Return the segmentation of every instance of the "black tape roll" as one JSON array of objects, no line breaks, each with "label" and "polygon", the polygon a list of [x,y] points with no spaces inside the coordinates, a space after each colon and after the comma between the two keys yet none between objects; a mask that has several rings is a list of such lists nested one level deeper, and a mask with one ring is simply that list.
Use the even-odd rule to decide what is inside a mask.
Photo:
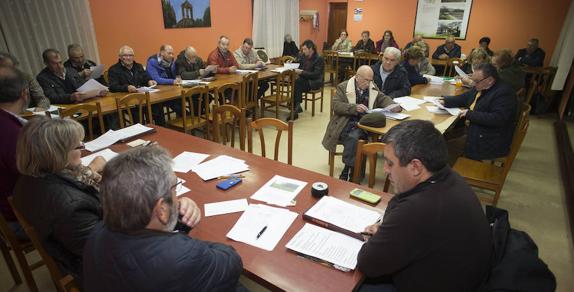
[{"label": "black tape roll", "polygon": [[328,186],[326,183],[320,182],[314,182],[312,186],[311,193],[313,197],[320,198],[324,196],[328,195]]}]

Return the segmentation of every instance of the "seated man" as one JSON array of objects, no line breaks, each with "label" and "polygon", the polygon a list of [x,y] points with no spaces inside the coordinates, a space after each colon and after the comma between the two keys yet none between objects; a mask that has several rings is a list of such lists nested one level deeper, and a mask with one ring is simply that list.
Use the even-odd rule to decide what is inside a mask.
[{"label": "seated man", "polygon": [[[30,103],[27,107],[35,107],[37,111],[41,111],[49,109],[50,105],[50,100],[44,95],[44,91],[35,78],[28,74],[24,73],[25,78],[28,83],[27,87],[30,95]],[[5,67],[18,68],[19,64],[18,60],[12,55],[6,52],[0,52],[0,67],[5,66]]]},{"label": "seated man", "polygon": [[[82,78],[74,71],[70,70],[66,70],[63,64],[61,56],[59,51],[55,49],[46,49],[42,55],[44,63],[46,66],[37,76],[37,80],[46,95],[50,100],[51,103],[58,104],[69,104],[83,101],[88,98],[85,94],[75,91],[82,85]],[[98,94],[101,96],[107,94],[107,91],[104,90]]]},{"label": "seated man", "polygon": [[[160,85],[177,85],[181,84],[181,78],[176,75],[174,56],[172,45],[161,45],[158,54],[153,55],[148,58],[146,69],[152,79],[156,81]],[[174,99],[158,104],[154,104],[152,107],[152,113],[154,121],[158,125],[165,125],[164,106],[168,106],[178,117],[181,116],[181,101],[178,99]]]},{"label": "seated man", "polygon": [[[192,238],[186,233],[172,231],[178,222],[178,210],[184,207],[177,202],[176,189],[179,184],[171,166],[172,160],[167,151],[158,146],[136,148],[123,153],[109,162],[104,170],[101,188],[104,217],[103,226],[98,226],[91,235],[84,250],[84,260],[85,290],[90,291],[117,291],[122,290],[145,291],[234,291],[239,287],[238,280],[243,270],[241,258],[233,248],[224,244],[208,242]],[[199,220],[199,212],[197,218],[188,218],[197,224]]]},{"label": "seated man", "polygon": [[445,44],[438,46],[432,56],[433,59],[441,60],[445,60],[451,58],[460,58],[461,56],[461,48],[457,43],[456,45],[454,36],[448,36],[445,40]]},{"label": "seated man", "polygon": [[423,37],[422,34],[415,34],[413,37],[412,41],[408,42],[405,46],[403,50],[403,52],[406,52],[406,50],[415,45],[419,42],[423,41]]},{"label": "seated man", "polygon": [[348,35],[347,31],[343,30],[340,34],[340,37],[336,39],[331,49],[332,51],[343,52],[351,52],[353,47],[352,46],[352,42],[349,38],[348,40]]},{"label": "seated man", "polygon": [[[295,80],[294,97],[294,107],[296,112],[293,114],[295,120],[298,119],[298,113],[302,112],[301,104],[303,93],[323,87],[324,77],[325,60],[317,53],[316,45],[310,40],[305,40],[301,46],[302,53],[299,57],[296,62],[300,64],[299,68],[294,70],[299,77]],[[286,119],[289,119],[291,115],[290,116]]]},{"label": "seated man", "polygon": [[217,48],[210,53],[208,57],[208,65],[217,65],[217,73],[224,74],[235,73],[239,66],[239,65],[234,56],[228,49],[230,41],[228,37],[224,36],[220,36]]},{"label": "seated man", "polygon": [[460,112],[459,117],[464,118],[468,127],[466,136],[449,141],[449,153],[451,157],[451,163],[464,152],[465,157],[476,160],[489,160],[505,156],[509,153],[515,126],[515,120],[517,108],[517,100],[515,92],[510,86],[501,81],[495,67],[491,64],[481,64],[475,70],[471,77],[474,88],[462,94],[455,96],[446,96],[440,101],[447,107],[462,107],[467,108]]},{"label": "seated man", "polygon": [[409,83],[413,86],[419,84],[428,84],[430,78],[426,78],[421,75],[418,71],[419,66],[420,62],[424,59],[423,50],[417,46],[412,46],[411,48],[407,49],[404,57],[404,61],[400,65],[407,70]]},{"label": "seated man", "polygon": [[[362,65],[357,71],[356,75],[348,80],[339,84],[336,89],[336,94],[333,98],[333,109],[334,113],[328,125],[323,139],[322,144],[328,151],[335,152],[338,141],[342,142],[344,146],[343,157],[344,168],[340,176],[341,180],[349,181],[352,177],[357,143],[361,139],[367,139],[367,133],[363,130],[357,127],[357,125],[361,118],[369,110],[376,108],[383,108],[394,103],[391,98],[378,91],[373,81],[373,70],[367,65]],[[395,107],[396,111],[401,111],[400,107]]]},{"label": "seated man", "polygon": [[215,74],[217,71],[217,65],[209,65],[206,67],[204,62],[197,54],[196,49],[190,46],[185,49],[186,50],[181,51],[177,58],[175,63],[176,71],[176,76],[180,76],[184,80],[193,80],[209,76]]},{"label": "seated man", "polygon": [[384,171],[389,177],[395,191],[395,195],[388,204],[382,223],[369,226],[365,229],[365,233],[371,234],[359,252],[357,268],[368,278],[362,288],[366,291],[475,291],[489,271],[492,248],[490,227],[477,197],[465,180],[447,165],[447,150],[444,139],[431,122],[418,120],[409,120],[396,125],[384,136],[383,141],[386,145],[384,152]]},{"label": "seated man", "polygon": [[[91,67],[97,66],[96,63],[90,60],[85,58],[83,49],[80,45],[76,44],[72,44],[68,46],[68,55],[69,59],[63,63],[67,70],[75,71],[82,79],[82,83],[90,79],[90,75],[92,74]],[[96,79],[96,80],[102,84],[106,85],[103,75]]]},{"label": "seated man", "polygon": [[520,89],[525,87],[525,81],[526,73],[517,62],[514,61],[512,54],[510,49],[503,49],[494,53],[492,60],[492,64],[497,68],[500,79],[504,82],[508,84],[516,91]]},{"label": "seated man", "polygon": [[[243,42],[242,46],[235,51],[234,54],[235,58],[239,64],[239,68],[249,70],[261,68],[265,68],[265,64],[259,57],[253,49],[253,40],[250,38],[245,38]],[[263,96],[269,87],[268,81],[263,80],[258,81],[258,93],[257,97],[260,98]]]},{"label": "seated man", "polygon": [[541,67],[544,65],[545,53],[539,46],[539,41],[537,38],[533,38],[528,41],[527,47],[519,50],[518,51],[514,58],[518,64],[525,65],[533,67]]},{"label": "seated man", "polygon": [[363,31],[361,34],[361,40],[359,40],[353,49],[353,52],[357,52],[376,53],[375,43],[374,42],[370,37],[370,32],[368,31]]},{"label": "seated man", "polygon": [[383,56],[383,60],[376,63],[371,67],[374,73],[374,82],[382,93],[391,97],[392,98],[400,97],[409,95],[411,86],[408,79],[408,74],[405,68],[401,67],[399,64],[401,56],[401,53],[399,49],[393,47],[389,47],[385,49]]},{"label": "seated man", "polygon": [[132,48],[128,46],[122,46],[119,50],[119,58],[118,62],[110,67],[108,72],[109,86],[111,92],[126,92],[133,93],[138,92],[136,88],[147,86],[153,86],[158,85],[156,81],[151,79],[148,73],[141,64],[134,61],[134,52]]},{"label": "seated man", "polygon": [[13,195],[13,190],[19,175],[16,164],[17,140],[23,126],[27,122],[18,115],[25,110],[28,104],[30,97],[27,89],[28,83],[27,76],[13,67],[0,66],[0,123],[3,127],[0,127],[0,161],[0,171],[2,174],[0,177],[0,212],[17,238],[23,240],[27,239],[26,234],[18,222],[8,202],[8,197]]}]

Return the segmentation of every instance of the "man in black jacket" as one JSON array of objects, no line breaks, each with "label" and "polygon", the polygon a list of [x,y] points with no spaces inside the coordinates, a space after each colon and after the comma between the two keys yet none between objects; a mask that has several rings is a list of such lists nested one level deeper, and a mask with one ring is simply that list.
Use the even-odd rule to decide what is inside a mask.
[{"label": "man in black jacket", "polygon": [[[64,64],[67,70],[75,71],[81,78],[83,83],[89,80],[92,73],[92,67],[98,66],[91,60],[85,58],[85,55],[82,47],[78,44],[70,44],[68,47],[68,60]],[[106,85],[103,75],[95,79],[102,84]]]},{"label": "man in black jacket", "polygon": [[368,226],[364,232],[371,234],[359,252],[357,268],[368,278],[363,288],[367,291],[439,291],[444,292],[475,291],[488,272],[491,252],[491,235],[489,225],[478,199],[469,185],[447,165],[447,151],[444,138],[430,121],[413,120],[404,122],[392,128],[384,137],[384,169],[390,180],[396,193],[387,206],[382,223]]},{"label": "man in black jacket", "polygon": [[176,69],[176,75],[185,80],[193,80],[214,75],[217,71],[217,65],[210,65],[206,66],[202,59],[197,55],[196,49],[190,46],[184,50],[178,55],[175,63]]},{"label": "man in black jacket", "polygon": [[539,46],[539,41],[537,38],[533,38],[528,41],[527,48],[523,48],[518,51],[514,58],[518,64],[525,65],[533,67],[542,67],[544,63],[545,56],[545,52]]},{"label": "man in black jacket", "polygon": [[[178,222],[178,208],[197,208],[197,205],[183,207],[178,201],[176,190],[179,184],[171,166],[172,160],[165,149],[153,146],[133,149],[123,153],[109,162],[104,170],[101,187],[104,224],[94,231],[88,241],[84,250],[84,288],[89,291],[232,291],[239,288],[238,280],[243,270],[241,258],[233,248],[223,244],[207,242],[191,238],[185,233],[171,232]],[[194,227],[199,221],[199,213],[193,213],[198,216],[183,216],[181,220]]]},{"label": "man in black jacket", "polygon": [[294,119],[298,119],[298,113],[302,112],[301,104],[303,93],[321,88],[323,84],[325,63],[324,59],[317,53],[316,45],[310,40],[305,40],[301,46],[302,53],[296,62],[300,64],[299,69],[295,69],[295,71],[299,76],[295,81],[294,96],[295,110]]},{"label": "man in black jacket", "polygon": [[141,64],[134,61],[134,52],[132,48],[128,46],[122,46],[119,51],[119,58],[118,62],[109,68],[108,75],[110,86],[110,92],[126,92],[133,93],[138,92],[137,88],[144,86],[154,86],[158,83],[150,77]]},{"label": "man in black jacket", "polygon": [[[459,117],[464,118],[468,127],[466,136],[449,142],[450,151],[456,153],[450,153],[453,159],[464,151],[465,157],[477,160],[487,160],[505,156],[509,153],[515,126],[515,122],[517,107],[517,100],[515,92],[510,86],[500,81],[496,68],[491,64],[480,64],[471,77],[474,84],[474,88],[460,95],[443,97],[442,103],[447,107],[462,107],[467,108],[460,112]],[[464,149],[460,144],[464,143]]]},{"label": "man in black jacket", "polygon": [[411,87],[408,77],[408,73],[403,67],[399,65],[401,54],[399,49],[393,47],[389,47],[385,49],[383,56],[383,60],[376,63],[372,66],[374,74],[374,82],[383,94],[387,95],[394,99],[395,98],[409,95]]}]

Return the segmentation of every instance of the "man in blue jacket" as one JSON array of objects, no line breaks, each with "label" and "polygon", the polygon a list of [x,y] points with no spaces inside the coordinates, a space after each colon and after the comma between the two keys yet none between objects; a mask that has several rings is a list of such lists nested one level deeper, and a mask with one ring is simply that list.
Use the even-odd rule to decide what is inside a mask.
[{"label": "man in blue jacket", "polygon": [[84,249],[84,287],[86,291],[236,291],[244,288],[237,282],[243,270],[241,258],[233,248],[224,244],[208,242],[192,238],[186,233],[172,231],[178,222],[178,209],[196,209],[186,214],[179,220],[192,227],[199,223],[200,212],[196,204],[181,204],[176,194],[176,190],[179,184],[171,166],[172,160],[166,150],[158,146],[133,148],[109,161],[104,170],[101,186],[102,204],[104,212],[104,223],[93,231]]},{"label": "man in blue jacket", "polygon": [[[160,47],[159,53],[148,58],[146,70],[152,79],[156,81],[158,85],[177,85],[181,84],[181,77],[176,76],[176,72],[173,46],[165,44]],[[163,109],[164,105],[168,107],[175,112],[178,117],[181,115],[181,103],[179,99],[177,100],[172,100],[159,105],[153,105],[152,110],[153,118],[156,124],[162,125],[165,124]]]}]

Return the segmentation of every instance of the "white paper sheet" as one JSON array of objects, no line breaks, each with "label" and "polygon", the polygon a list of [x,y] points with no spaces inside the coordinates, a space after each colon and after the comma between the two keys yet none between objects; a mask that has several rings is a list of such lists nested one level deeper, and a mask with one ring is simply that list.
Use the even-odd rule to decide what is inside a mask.
[{"label": "white paper sheet", "polygon": [[97,151],[101,149],[106,148],[123,139],[127,139],[152,130],[154,128],[147,127],[142,125],[138,123],[138,124],[133,125],[116,131],[112,130],[108,130],[105,134],[89,142],[85,143],[85,147],[87,151],[93,152]]},{"label": "white paper sheet", "polygon": [[97,96],[100,92],[104,90],[108,90],[108,88],[100,83],[94,79],[90,79],[87,81],[81,86],[76,91],[86,95],[86,98],[89,98]]},{"label": "white paper sheet", "polygon": [[173,159],[173,170],[177,172],[187,173],[191,170],[193,166],[197,165],[206,159],[210,154],[204,154],[184,151]]},{"label": "white paper sheet", "polygon": [[140,92],[144,93],[147,92],[152,93],[160,91],[159,89],[156,89],[156,85],[155,85],[147,87],[145,86],[144,86],[136,88],[137,91]]},{"label": "white paper sheet", "polygon": [[411,111],[415,110],[420,109],[420,106],[417,105],[409,102],[404,102],[406,103],[401,103],[399,104],[403,109],[407,111]]},{"label": "white paper sheet", "polygon": [[246,199],[239,199],[235,200],[232,200],[212,203],[204,204],[204,216],[209,217],[207,216],[212,216],[231,213],[240,212],[244,211],[248,207],[248,203]]},{"label": "white paper sheet", "polygon": [[432,113],[437,114],[450,115],[448,111],[441,109],[436,106],[432,105],[434,106],[426,106],[427,110]]},{"label": "white paper sheet", "polygon": [[256,192],[251,196],[251,199],[262,201],[267,203],[285,207],[292,205],[292,202],[298,194],[307,184],[307,182],[305,182],[276,175],[270,180]]},{"label": "white paper sheet", "polygon": [[247,166],[244,161],[229,156],[223,155],[222,155],[210,160],[194,166],[190,169],[193,171],[205,181],[216,178],[220,176],[232,175],[233,174],[249,170],[248,164]]},{"label": "white paper sheet", "polygon": [[408,103],[416,105],[420,105],[426,102],[425,101],[425,100],[408,96],[406,96],[402,97],[394,98],[393,101],[400,104],[404,103]]},{"label": "white paper sheet", "polygon": [[109,149],[104,149],[104,150],[97,152],[87,156],[81,158],[81,161],[82,165],[87,166],[98,156],[102,156],[106,161],[107,162],[114,158],[114,157],[118,155],[119,154]]},{"label": "white paper sheet", "polygon": [[240,69],[236,70],[236,72],[241,74],[250,73],[256,73],[260,71],[258,70],[251,70],[243,69]]},{"label": "white paper sheet", "polygon": [[438,96],[424,96],[423,99],[426,102],[432,103],[437,100],[441,98]]},{"label": "white paper sheet", "polygon": [[178,183],[181,182],[181,186],[176,189],[176,196],[179,196],[186,193],[190,191],[190,189],[183,185],[186,181],[187,180],[182,179],[178,177],[177,176],[177,181]]},{"label": "white paper sheet", "polygon": [[326,229],[321,227],[306,223],[300,231],[287,243],[286,247],[296,252],[314,257],[347,269],[352,270],[356,268],[358,254],[364,242],[346,235]]},{"label": "white paper sheet", "polygon": [[366,227],[376,223],[383,215],[375,211],[357,206],[351,204],[336,198],[328,196],[324,196],[310,209],[305,214],[309,216],[334,225],[352,232],[357,233],[363,232]]},{"label": "white paper sheet", "polygon": [[284,63],[284,67],[288,69],[298,69],[300,65],[299,63]]},{"label": "white paper sheet", "polygon": [[455,65],[455,70],[460,77],[463,78],[469,78],[469,76],[457,65]]},{"label": "white paper sheet", "polygon": [[[272,251],[299,214],[282,208],[277,208],[259,204],[251,204],[245,211],[227,235],[228,238],[248,244],[265,250]],[[264,227],[265,231],[261,233]]]},{"label": "white paper sheet", "polygon": [[426,74],[424,74],[423,77],[431,79],[430,80],[430,84],[438,85],[442,85],[444,83],[444,79],[441,77],[434,76]]},{"label": "white paper sheet", "polygon": [[432,102],[433,104],[434,105],[440,109],[447,111],[450,114],[454,116],[458,116],[461,110],[458,108],[448,108],[443,105],[437,100],[436,100]]},{"label": "white paper sheet", "polygon": [[103,64],[98,64],[100,65],[92,66],[90,67],[91,73],[90,78],[95,79],[99,78],[103,73],[105,68]]},{"label": "white paper sheet", "polygon": [[410,117],[410,115],[401,113],[397,113],[385,112],[385,116],[389,119],[396,120],[402,120],[406,119]]}]

